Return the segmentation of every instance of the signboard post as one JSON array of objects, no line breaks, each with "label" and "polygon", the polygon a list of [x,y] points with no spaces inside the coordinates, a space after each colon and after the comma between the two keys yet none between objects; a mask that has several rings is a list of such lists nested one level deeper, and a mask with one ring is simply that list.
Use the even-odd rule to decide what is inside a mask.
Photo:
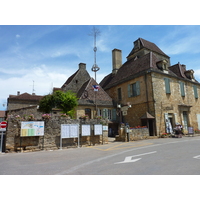
[{"label": "signboard post", "polygon": [[94,127],[94,135],[102,135],[102,145],[103,143],[103,128],[102,124],[95,124]]},{"label": "signboard post", "polygon": [[2,154],[3,141],[3,137],[4,133],[2,131],[1,133],[1,138],[0,151]]},{"label": "signboard post", "polygon": [[3,146],[4,134],[5,130],[6,132],[7,122],[4,121],[0,123],[0,129],[1,135],[0,139],[1,137],[0,148],[0,149],[1,154],[3,150]]}]

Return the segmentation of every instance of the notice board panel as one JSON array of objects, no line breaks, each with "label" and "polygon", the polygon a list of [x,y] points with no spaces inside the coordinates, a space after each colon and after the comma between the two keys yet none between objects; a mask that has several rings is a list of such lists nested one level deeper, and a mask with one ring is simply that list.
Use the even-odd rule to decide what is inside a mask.
[{"label": "notice board panel", "polygon": [[90,136],[91,134],[91,130],[90,125],[82,125],[81,130],[82,136]]},{"label": "notice board panel", "polygon": [[29,121],[25,122],[21,122],[21,131],[20,135],[21,137],[34,136],[44,136],[44,121]]},{"label": "notice board panel", "polygon": [[103,131],[103,127],[102,124],[97,124],[95,125],[94,126],[94,135],[102,135],[103,133],[102,129]]},{"label": "notice board panel", "polygon": [[61,138],[77,138],[79,133],[79,125],[77,124],[61,124]]}]

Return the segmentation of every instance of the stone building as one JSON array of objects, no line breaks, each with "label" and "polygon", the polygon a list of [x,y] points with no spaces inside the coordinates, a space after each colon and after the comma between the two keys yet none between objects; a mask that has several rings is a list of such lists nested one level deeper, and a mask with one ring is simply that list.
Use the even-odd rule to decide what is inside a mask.
[{"label": "stone building", "polygon": [[9,111],[18,109],[25,108],[32,106],[36,106],[40,103],[38,102],[44,97],[42,96],[36,95],[34,92],[32,95],[27,93],[20,94],[19,90],[17,93],[17,95],[9,95],[8,99],[7,100],[7,109],[8,113]]},{"label": "stone building", "polygon": [[[54,88],[54,92],[56,90],[69,91],[69,90],[77,94],[78,99],[79,98],[78,102],[78,106],[76,109],[76,116],[77,120],[80,116],[88,115],[90,119],[93,119],[97,116],[101,116],[103,118],[107,118],[114,121],[116,120],[116,110],[113,106],[113,102],[110,96],[104,91],[102,87],[98,85],[96,81],[92,78],[90,76],[86,69],[86,64],[80,62],[78,70],[74,73],[74,74],[70,76],[62,86],[61,88]],[[94,86],[98,86],[98,91],[94,91]]]},{"label": "stone building", "polygon": [[127,61],[123,64],[121,58],[121,50],[115,49],[112,51],[113,63],[113,67],[112,72],[103,79],[100,84],[101,86],[113,100],[118,113],[122,115],[119,119],[119,121],[128,122],[131,127],[139,126],[148,126],[150,135],[158,135],[166,132],[170,132],[170,123],[173,128],[177,122],[183,125],[184,132],[187,133],[188,127],[192,127],[195,129],[200,129],[200,105],[199,94],[200,84],[194,77],[194,70],[186,70],[186,66],[179,63],[175,65],[171,66],[170,61],[170,57],[167,55],[158,47],[153,43],[140,38],[134,42],[134,46],[133,48],[127,57]]}]

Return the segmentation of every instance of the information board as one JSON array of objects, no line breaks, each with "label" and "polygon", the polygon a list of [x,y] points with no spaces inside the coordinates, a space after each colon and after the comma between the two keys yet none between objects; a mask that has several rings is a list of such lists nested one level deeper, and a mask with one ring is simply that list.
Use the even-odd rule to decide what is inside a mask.
[{"label": "information board", "polygon": [[91,134],[91,130],[90,125],[82,125],[81,130],[82,136],[90,136]]},{"label": "information board", "polygon": [[44,134],[44,121],[28,121],[26,122],[21,122],[21,132],[20,136],[22,137],[33,136],[43,136]]},{"label": "information board", "polygon": [[79,125],[77,124],[61,124],[61,138],[77,138],[79,134]]},{"label": "information board", "polygon": [[102,132],[103,128],[101,124],[97,124],[99,125],[94,125],[94,135],[102,135],[103,131]]}]

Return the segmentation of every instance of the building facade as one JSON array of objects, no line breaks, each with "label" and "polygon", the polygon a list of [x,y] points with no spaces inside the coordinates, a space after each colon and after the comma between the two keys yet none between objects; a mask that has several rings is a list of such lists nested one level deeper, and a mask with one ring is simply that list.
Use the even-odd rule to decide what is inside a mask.
[{"label": "building facade", "polygon": [[122,116],[119,120],[133,127],[138,126],[148,126],[150,135],[158,135],[162,133],[171,132],[171,127],[173,128],[176,123],[181,123],[186,134],[188,131],[188,127],[192,127],[195,129],[200,129],[200,106],[199,93],[200,85],[194,77],[194,70],[187,70],[185,65],[178,64],[171,66],[170,61],[170,57],[167,55],[158,47],[155,44],[141,38],[135,41],[133,49],[127,57],[127,61],[123,64],[120,60],[121,56],[121,51],[115,48],[112,53],[113,61],[113,67],[112,72],[103,79],[100,84],[113,100],[116,108]]},{"label": "building facade", "polygon": [[96,81],[92,78],[90,76],[86,69],[86,64],[84,63],[80,63],[78,69],[74,74],[70,76],[62,86],[61,88],[54,88],[54,92],[56,90],[69,91],[69,90],[77,94],[78,100],[78,105],[76,109],[76,117],[77,119],[86,115],[91,119],[98,117],[106,118],[112,121],[116,121],[116,110],[113,106],[113,101],[111,97],[106,93],[102,87],[98,85]]},{"label": "building facade", "polygon": [[21,93],[18,90],[17,95],[9,95],[8,99],[7,100],[7,111],[15,110],[18,109],[27,108],[32,106],[36,106],[39,105],[39,101],[43,98],[43,96],[37,95],[34,93],[32,95],[28,93],[19,94]]}]

